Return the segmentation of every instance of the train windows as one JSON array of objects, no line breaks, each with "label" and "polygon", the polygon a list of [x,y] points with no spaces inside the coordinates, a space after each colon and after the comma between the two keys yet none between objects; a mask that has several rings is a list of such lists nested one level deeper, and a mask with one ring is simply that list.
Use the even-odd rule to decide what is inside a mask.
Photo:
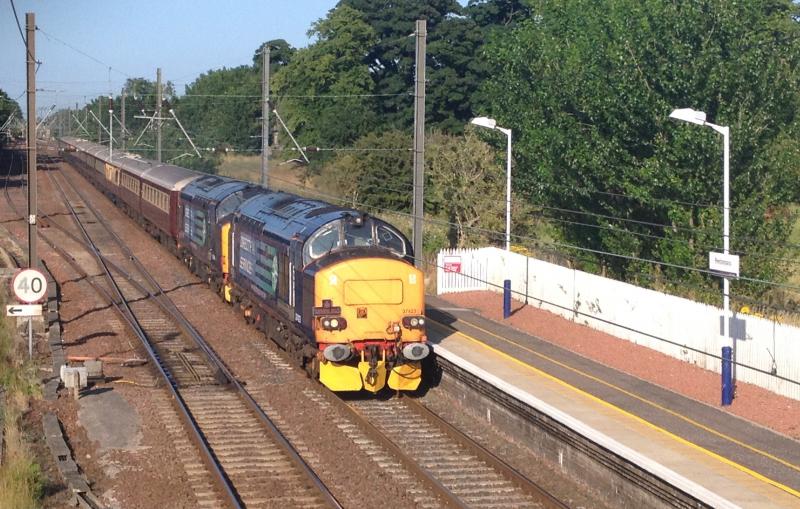
[{"label": "train windows", "polygon": [[242,191],[240,191],[230,195],[220,202],[217,208],[217,222],[221,221],[221,219],[235,211],[244,200]]},{"label": "train windows", "polygon": [[401,235],[388,225],[381,224],[376,227],[377,241],[378,245],[391,250],[402,256],[406,256],[406,244]]},{"label": "train windows", "polygon": [[313,235],[306,243],[306,251],[305,262],[306,264],[313,260],[322,256],[341,245],[339,234],[340,221],[334,221],[324,226]]},{"label": "train windows", "polygon": [[348,220],[344,225],[344,229],[345,245],[349,247],[368,246],[373,244],[372,229],[372,221],[368,219],[364,220],[360,216],[358,221]]}]

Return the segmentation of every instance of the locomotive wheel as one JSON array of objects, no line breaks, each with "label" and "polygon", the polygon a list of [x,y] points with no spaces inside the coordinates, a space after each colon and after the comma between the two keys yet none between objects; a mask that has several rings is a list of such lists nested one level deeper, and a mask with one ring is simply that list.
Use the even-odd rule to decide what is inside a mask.
[{"label": "locomotive wheel", "polygon": [[302,350],[299,346],[294,338],[289,338],[286,342],[286,350],[288,355],[293,363],[297,366],[302,367],[303,365],[303,361]]},{"label": "locomotive wheel", "polygon": [[319,379],[319,359],[315,356],[308,359],[305,365],[305,369],[306,373],[310,378],[315,379]]}]

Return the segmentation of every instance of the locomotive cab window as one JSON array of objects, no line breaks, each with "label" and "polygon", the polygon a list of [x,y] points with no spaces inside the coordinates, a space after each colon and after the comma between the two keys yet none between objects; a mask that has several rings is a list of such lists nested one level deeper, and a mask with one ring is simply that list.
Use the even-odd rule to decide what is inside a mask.
[{"label": "locomotive cab window", "polygon": [[348,218],[344,223],[344,231],[345,245],[349,247],[368,246],[373,245],[372,224],[372,220],[360,217],[356,218]]},{"label": "locomotive cab window", "polygon": [[400,257],[405,257],[408,253],[407,242],[397,230],[382,221],[365,216],[350,216],[324,225],[306,241],[304,252],[304,263],[306,264],[339,248],[375,246],[389,250]]},{"label": "locomotive cab window", "polygon": [[337,220],[326,225],[321,228],[306,242],[305,257],[305,264],[324,255],[341,245],[340,236],[340,229],[341,221]]},{"label": "locomotive cab window", "polygon": [[220,221],[226,216],[234,212],[244,200],[243,192],[239,191],[230,195],[220,202],[217,208],[216,216],[218,221]]},{"label": "locomotive cab window", "polygon": [[379,224],[376,229],[377,240],[377,244],[382,247],[389,249],[401,256],[406,256],[406,244],[401,235],[397,231],[385,224]]}]

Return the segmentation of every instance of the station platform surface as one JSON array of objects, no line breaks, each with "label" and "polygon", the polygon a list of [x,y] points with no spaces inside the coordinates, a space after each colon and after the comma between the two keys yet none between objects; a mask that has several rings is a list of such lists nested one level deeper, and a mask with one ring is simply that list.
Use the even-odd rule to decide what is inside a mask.
[{"label": "station platform surface", "polygon": [[469,371],[529,405],[552,416],[576,431],[615,452],[712,507],[800,508],[800,442],[723,411],[608,367],[518,330],[484,318],[469,309],[459,308],[437,297],[427,296],[428,338],[436,354]]}]

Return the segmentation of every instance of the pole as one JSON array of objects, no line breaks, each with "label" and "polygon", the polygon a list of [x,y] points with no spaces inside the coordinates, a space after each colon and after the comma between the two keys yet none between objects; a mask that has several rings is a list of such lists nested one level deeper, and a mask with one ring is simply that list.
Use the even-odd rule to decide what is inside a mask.
[{"label": "pole", "polygon": [[[729,134],[730,130],[728,126],[724,126],[721,130],[723,137],[724,146],[723,151],[723,193],[724,197],[723,210],[723,250],[725,255],[729,255],[729,230],[730,226],[729,219],[730,198],[729,191]],[[734,349],[735,346],[730,334],[730,281],[727,276],[723,278],[723,330],[724,336],[730,348]],[[731,371],[728,369],[728,385],[732,387]],[[731,403],[723,397],[723,405],[728,405]],[[727,381],[723,378],[723,387]],[[723,369],[723,377],[726,374]]]},{"label": "pole", "polygon": [[[98,96],[97,106],[98,108],[97,117],[98,119],[102,117],[101,108],[101,106],[102,96]],[[102,144],[102,129],[98,128],[98,144]],[[102,127],[102,122],[100,122],[100,126]]]},{"label": "pole", "polygon": [[512,133],[512,129],[507,129],[506,135],[507,134],[506,175],[507,179],[506,194],[506,245],[505,247],[506,251],[510,251],[511,214],[511,161]]},{"label": "pole", "polygon": [[113,154],[113,101],[112,96],[109,96],[108,110],[109,116],[109,161],[111,161]]},{"label": "pole", "polygon": [[511,316],[511,280],[505,279],[503,285],[504,292],[503,295],[503,318],[506,319]]},{"label": "pole", "polygon": [[423,251],[423,217],[424,209],[423,205],[424,189],[424,150],[425,116],[426,28],[426,20],[417,20],[415,34],[416,38],[415,73],[414,144],[413,179],[413,237],[412,241],[415,259],[415,266],[420,267],[423,261],[422,255]]},{"label": "pole", "polygon": [[269,159],[269,153],[270,149],[269,142],[269,98],[270,88],[269,84],[270,78],[270,51],[269,46],[265,45],[262,51],[262,134],[261,175],[261,186],[268,187]]},{"label": "pole", "polygon": [[126,138],[125,116],[126,100],[126,90],[123,86],[121,98],[121,127],[122,127],[120,135],[121,137],[121,150],[124,152],[126,148],[125,144]]},{"label": "pole", "polygon": [[37,217],[37,177],[36,170],[37,154],[36,121],[36,101],[35,62],[35,13],[26,13],[27,92],[27,172],[28,194],[28,268],[34,268],[38,266],[36,221]]},{"label": "pole", "polygon": [[156,115],[156,158],[158,162],[162,161],[161,116],[162,95],[161,74],[161,68],[157,68],[156,100],[156,109],[155,107]]},{"label": "pole", "polygon": [[721,370],[722,376],[721,406],[727,406],[731,404],[733,399],[733,394],[732,373],[731,369],[732,365],[732,349],[729,345],[722,348]]}]

